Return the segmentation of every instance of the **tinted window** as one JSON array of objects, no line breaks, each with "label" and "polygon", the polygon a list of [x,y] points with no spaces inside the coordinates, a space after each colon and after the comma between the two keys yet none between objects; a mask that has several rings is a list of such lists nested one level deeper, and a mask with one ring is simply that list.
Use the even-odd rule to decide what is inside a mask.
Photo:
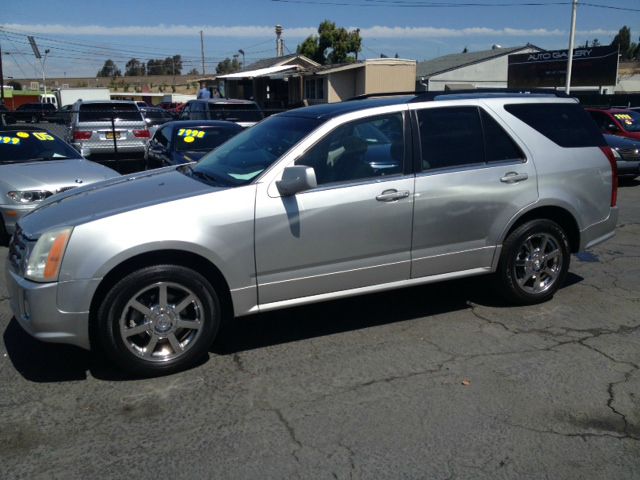
[{"label": "tinted window", "polygon": [[0,164],[14,163],[18,163],[30,161],[38,161],[53,160],[71,158],[81,158],[78,152],[70,146],[56,137],[45,131],[6,131],[0,132]]},{"label": "tinted window", "polygon": [[339,126],[316,144],[299,159],[295,164],[310,166],[314,168],[319,185],[401,173],[403,169],[404,153],[403,128],[402,113],[396,113],[352,122]]},{"label": "tinted window", "polygon": [[79,122],[104,121],[110,121],[112,118],[117,119],[131,121],[142,121],[142,116],[137,106],[133,103],[99,103],[81,104],[79,110]]},{"label": "tinted window", "polygon": [[477,107],[447,107],[418,110],[417,115],[421,140],[422,162],[422,169],[429,169],[444,168],[484,163],[484,151],[482,130]]},{"label": "tinted window", "polygon": [[154,140],[156,141],[163,146],[166,147],[168,146],[169,140],[167,133],[167,131],[170,129],[167,127],[163,128],[161,128],[157,130],[154,136]]},{"label": "tinted window", "polygon": [[485,145],[485,158],[486,162],[499,162],[513,160],[524,160],[524,156],[522,152],[512,139],[496,121],[487,113],[482,109],[480,109]]},{"label": "tinted window", "polygon": [[263,117],[261,112],[255,104],[238,104],[216,103],[209,103],[209,119],[216,120],[224,120],[238,122],[259,122]]},{"label": "tinted window", "polygon": [[528,103],[520,104],[505,105],[506,110],[561,147],[570,148],[601,146],[607,145],[596,125],[591,118],[580,105],[572,103]]}]

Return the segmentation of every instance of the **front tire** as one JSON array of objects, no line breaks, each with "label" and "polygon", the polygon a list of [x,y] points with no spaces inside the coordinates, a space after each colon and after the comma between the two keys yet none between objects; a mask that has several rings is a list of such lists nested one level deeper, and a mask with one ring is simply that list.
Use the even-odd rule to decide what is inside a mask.
[{"label": "front tire", "polygon": [[175,265],[157,265],[140,269],[129,274],[113,286],[102,302],[97,315],[99,342],[106,355],[122,369],[137,375],[148,376],[166,375],[190,367],[200,358],[204,356],[215,337],[221,321],[221,311],[219,298],[212,286],[202,275],[186,267]]},{"label": "front tire", "polygon": [[570,254],[567,236],[562,228],[553,221],[542,219],[536,219],[528,222],[515,229],[505,240],[497,272],[503,295],[512,303],[524,305],[540,303],[550,299],[564,282],[570,263]]}]

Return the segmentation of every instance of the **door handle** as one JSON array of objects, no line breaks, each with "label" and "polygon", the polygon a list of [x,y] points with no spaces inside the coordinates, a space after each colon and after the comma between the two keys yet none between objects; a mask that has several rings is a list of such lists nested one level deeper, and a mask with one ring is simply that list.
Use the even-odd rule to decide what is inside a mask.
[{"label": "door handle", "polygon": [[511,172],[507,172],[504,176],[500,178],[500,182],[507,183],[511,184],[523,181],[528,179],[528,174],[526,173]]},{"label": "door handle", "polygon": [[390,202],[409,197],[410,193],[409,191],[398,191],[395,189],[388,190],[384,190],[381,194],[376,196],[376,200],[386,202]]}]

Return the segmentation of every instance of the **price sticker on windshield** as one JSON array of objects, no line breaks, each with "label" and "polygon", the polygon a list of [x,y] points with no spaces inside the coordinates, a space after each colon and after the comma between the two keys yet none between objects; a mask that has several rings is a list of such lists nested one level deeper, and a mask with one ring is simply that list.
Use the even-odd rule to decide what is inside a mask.
[{"label": "price sticker on windshield", "polygon": [[20,142],[20,138],[16,137],[13,137],[3,136],[1,137],[0,138],[0,143],[3,144],[18,145]]},{"label": "price sticker on windshield", "polygon": [[24,138],[29,138],[29,133],[25,132],[18,132],[16,133],[17,137]]},{"label": "price sticker on windshield", "polygon": [[179,129],[177,135],[183,138],[183,142],[190,143],[194,142],[195,138],[203,138],[205,135],[205,131],[194,129],[186,129],[182,128],[184,129]]},{"label": "price sticker on windshield", "polygon": [[34,131],[33,136],[39,140],[44,141],[53,141],[54,139],[54,137],[44,132],[35,132]]}]

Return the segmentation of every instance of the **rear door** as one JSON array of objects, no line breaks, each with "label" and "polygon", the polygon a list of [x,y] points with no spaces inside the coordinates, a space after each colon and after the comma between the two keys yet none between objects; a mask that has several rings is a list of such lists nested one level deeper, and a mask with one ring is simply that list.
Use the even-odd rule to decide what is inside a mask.
[{"label": "rear door", "polygon": [[505,227],[517,212],[536,201],[538,197],[535,169],[523,146],[518,144],[507,131],[507,127],[482,108],[475,106],[440,106],[435,103],[414,108],[413,117],[418,140],[416,147],[418,153],[415,191],[416,195],[412,239],[412,278],[462,271],[474,271],[478,273],[490,269],[499,239]]}]

